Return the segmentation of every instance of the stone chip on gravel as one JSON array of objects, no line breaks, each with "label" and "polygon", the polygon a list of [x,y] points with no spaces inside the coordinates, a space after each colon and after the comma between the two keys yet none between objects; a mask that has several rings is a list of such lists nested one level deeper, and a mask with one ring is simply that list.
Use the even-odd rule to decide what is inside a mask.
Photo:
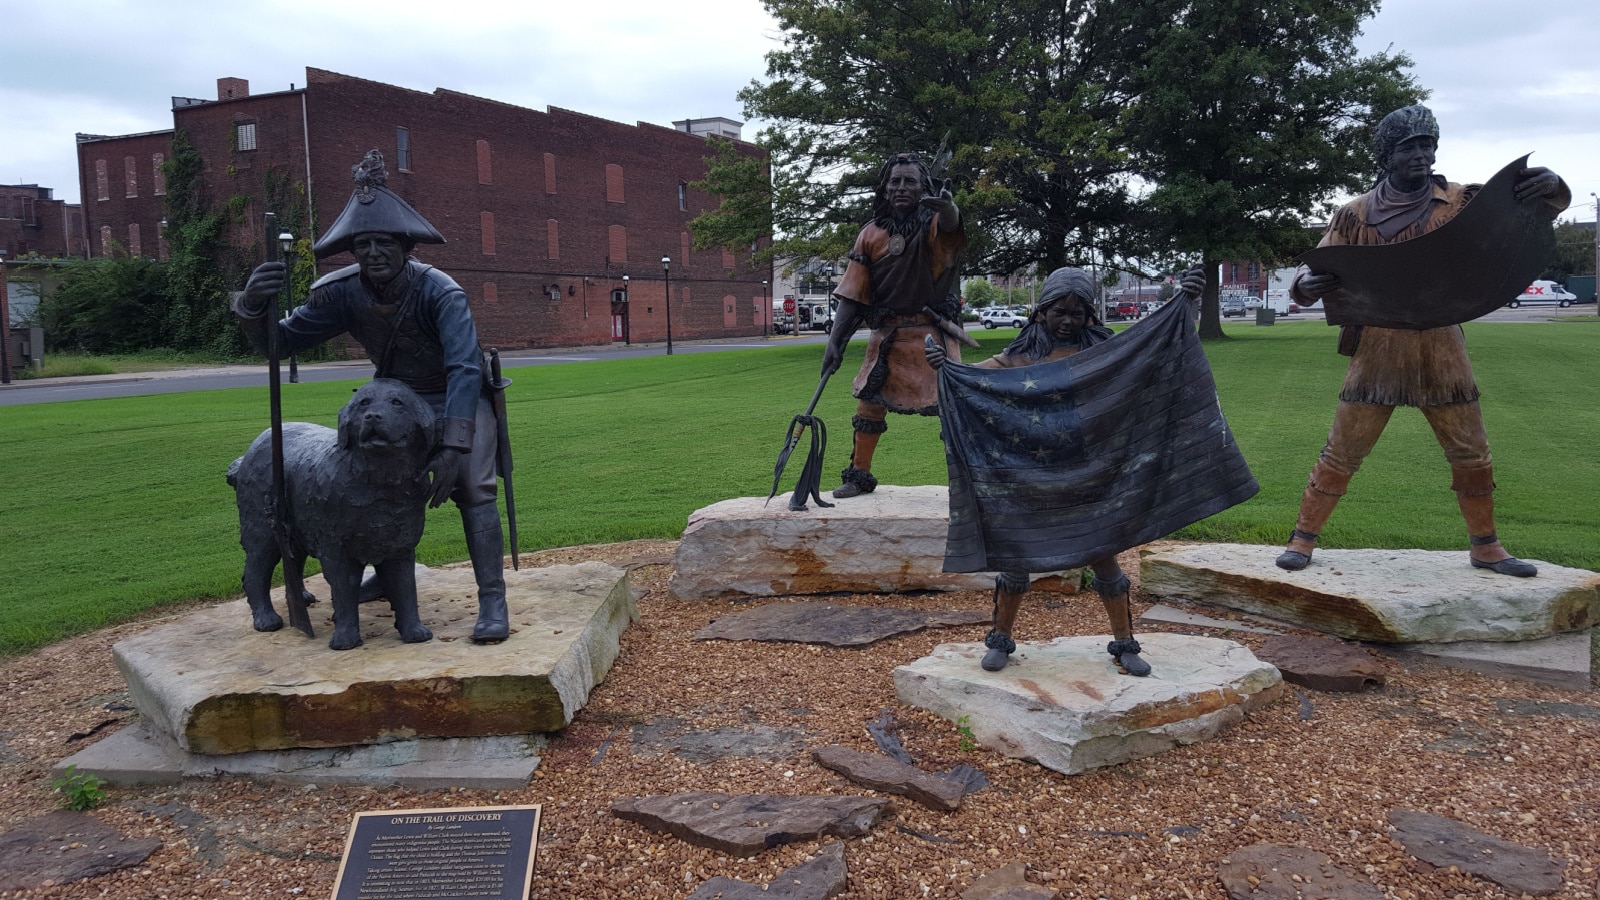
[{"label": "stone chip on gravel", "polygon": [[1258,658],[1277,667],[1287,682],[1323,692],[1358,692],[1370,685],[1385,685],[1387,676],[1381,663],[1363,648],[1322,636],[1282,635],[1268,638],[1254,651]]},{"label": "stone chip on gravel", "polygon": [[923,771],[880,754],[865,753],[838,746],[830,746],[813,750],[812,757],[818,764],[870,789],[905,796],[932,809],[949,812],[958,808],[966,789],[962,783]]},{"label": "stone chip on gravel", "polygon": [[847,870],[844,858],[844,843],[834,842],[823,846],[817,855],[805,862],[780,872],[770,883],[759,885],[719,876],[702,883],[686,900],[827,900],[843,892],[847,884]]},{"label": "stone chip on gravel", "polygon": [[1334,864],[1327,854],[1304,848],[1281,846],[1268,843],[1258,843],[1235,850],[1222,860],[1218,868],[1218,877],[1231,900],[1384,900],[1384,892],[1359,875]]},{"label": "stone chip on gravel", "polygon": [[812,839],[827,835],[845,838],[864,836],[892,806],[890,800],[879,798],[829,796],[733,795],[709,792],[691,792],[679,794],[616,799],[612,803],[613,815],[659,832],[671,834],[691,844],[739,856],[749,856],[791,841]]},{"label": "stone chip on gravel", "polygon": [[140,864],[162,845],[161,840],[126,838],[87,813],[59,810],[24,822],[0,836],[0,891],[22,891],[41,887],[47,884],[62,885]]},{"label": "stone chip on gravel", "polygon": [[1494,882],[1514,892],[1542,895],[1554,893],[1561,888],[1565,866],[1545,853],[1480,832],[1454,820],[1412,810],[1397,809],[1389,811],[1388,820],[1395,829],[1394,837],[1416,858],[1440,867],[1456,866],[1462,870]]}]

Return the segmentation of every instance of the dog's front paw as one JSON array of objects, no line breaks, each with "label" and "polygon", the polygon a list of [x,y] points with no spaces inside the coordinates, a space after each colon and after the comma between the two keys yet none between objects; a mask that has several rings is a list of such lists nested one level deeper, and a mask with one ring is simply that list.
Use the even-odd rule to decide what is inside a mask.
[{"label": "dog's front paw", "polygon": [[433,638],[433,632],[419,622],[403,626],[396,624],[403,643],[414,643],[427,642]]},{"label": "dog's front paw", "polygon": [[275,611],[270,609],[252,614],[254,630],[261,632],[270,632],[280,630],[284,624],[283,618]]},{"label": "dog's front paw", "polygon": [[331,649],[338,651],[348,650],[360,646],[363,642],[358,628],[342,629],[336,628],[328,644]]}]

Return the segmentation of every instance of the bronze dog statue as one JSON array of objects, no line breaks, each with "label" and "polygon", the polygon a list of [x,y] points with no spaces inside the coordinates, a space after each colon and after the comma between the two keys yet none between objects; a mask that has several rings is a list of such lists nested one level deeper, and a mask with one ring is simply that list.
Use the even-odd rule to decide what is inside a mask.
[{"label": "bronze dog statue", "polygon": [[436,439],[435,417],[427,403],[397,379],[376,379],[361,387],[340,411],[338,431],[304,421],[283,423],[284,457],[293,559],[285,559],[273,531],[271,431],[263,432],[229,468],[227,481],[235,488],[240,520],[240,541],[246,557],[242,580],[256,631],[276,631],[284,625],[270,598],[272,573],[280,561],[299,570],[307,556],[318,558],[331,591],[334,628],[328,647],[344,651],[362,644],[358,618],[360,582],[366,565],[373,566],[389,600],[402,642],[428,642],[433,633],[420,621],[414,568],[415,548],[423,533],[428,486],[424,473]]}]

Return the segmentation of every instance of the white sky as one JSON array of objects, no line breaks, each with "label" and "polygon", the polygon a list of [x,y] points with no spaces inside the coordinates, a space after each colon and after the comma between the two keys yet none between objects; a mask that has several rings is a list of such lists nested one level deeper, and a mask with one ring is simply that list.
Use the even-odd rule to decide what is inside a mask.
[{"label": "white sky", "polygon": [[[421,90],[442,87],[538,109],[553,105],[630,123],[723,115],[743,119],[736,92],[765,73],[763,55],[777,46],[777,30],[758,0],[516,2],[392,0],[386,3],[217,0],[50,0],[0,4],[6,39],[0,71],[0,183],[35,183],[54,188],[56,198],[78,201],[74,133],[120,134],[171,128],[170,96],[214,97],[217,76],[246,77],[256,93],[304,84],[306,65]],[[1359,49],[1407,51],[1442,127],[1437,170],[1456,181],[1482,181],[1523,152],[1565,177],[1575,194],[1568,218],[1594,220],[1593,192],[1600,193],[1600,4],[1592,0],[1389,0],[1367,27]]]}]

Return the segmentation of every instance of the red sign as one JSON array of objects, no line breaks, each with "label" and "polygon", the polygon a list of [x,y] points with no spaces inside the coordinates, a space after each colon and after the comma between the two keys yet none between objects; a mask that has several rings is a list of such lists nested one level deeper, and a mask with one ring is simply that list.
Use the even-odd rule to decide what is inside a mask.
[{"label": "red sign", "polygon": [[783,300],[782,309],[784,313],[794,313],[796,309],[796,304],[794,298],[786,298]]}]

